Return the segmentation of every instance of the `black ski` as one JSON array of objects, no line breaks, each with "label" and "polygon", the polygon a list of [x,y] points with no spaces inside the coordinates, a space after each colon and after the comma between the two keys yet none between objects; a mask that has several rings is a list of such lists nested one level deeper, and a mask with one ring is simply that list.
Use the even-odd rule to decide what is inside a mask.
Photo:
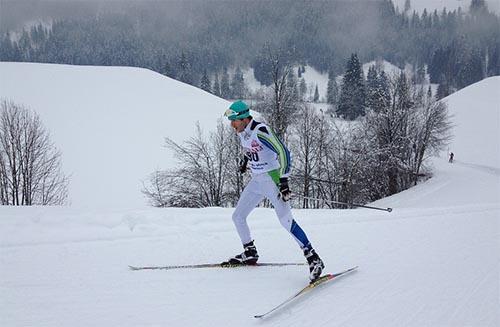
[{"label": "black ski", "polygon": [[305,263],[257,263],[253,265],[235,264],[210,263],[208,264],[179,265],[159,266],[129,266],[130,269],[134,271],[141,270],[162,270],[185,269],[212,268],[228,268],[251,267],[272,267],[295,266],[302,266],[307,264]]}]

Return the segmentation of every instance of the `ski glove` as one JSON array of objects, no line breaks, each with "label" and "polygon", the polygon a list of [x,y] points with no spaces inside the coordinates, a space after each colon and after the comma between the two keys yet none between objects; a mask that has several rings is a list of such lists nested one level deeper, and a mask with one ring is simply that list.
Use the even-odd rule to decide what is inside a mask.
[{"label": "ski glove", "polygon": [[289,188],[288,182],[288,178],[284,177],[286,178],[280,178],[279,187],[279,192],[278,197],[285,202],[291,199],[291,192]]},{"label": "ski glove", "polygon": [[248,158],[246,155],[240,160],[239,165],[239,171],[242,175],[243,174],[245,173],[247,169]]}]

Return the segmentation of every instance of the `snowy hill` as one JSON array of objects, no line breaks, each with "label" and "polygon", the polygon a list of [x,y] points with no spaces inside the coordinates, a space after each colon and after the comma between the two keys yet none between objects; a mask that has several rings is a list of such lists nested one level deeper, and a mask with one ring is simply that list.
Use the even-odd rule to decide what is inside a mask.
[{"label": "snowy hill", "polygon": [[[394,196],[381,200],[376,204],[395,208],[392,213],[364,209],[348,210],[294,210],[294,215],[306,231],[326,264],[326,271],[333,272],[355,265],[361,266],[356,273],[321,288],[263,321],[254,320],[253,315],[263,313],[307,284],[307,267],[155,271],[129,271],[127,265],[167,265],[218,262],[242,250],[231,220],[232,209],[216,208],[194,209],[83,209],[79,207],[0,207],[0,326],[252,326],[264,324],[272,326],[500,326],[500,167],[495,158],[500,143],[498,123],[499,103],[495,90],[500,89],[500,77],[485,79],[447,98],[455,125],[455,138],[449,150],[456,152],[457,163],[448,164],[446,152],[434,160],[436,175],[427,182]],[[67,105],[73,97],[80,106],[98,105],[95,94],[109,94],[110,90],[134,90],[149,100],[137,101],[128,93],[120,93],[126,100],[114,99],[120,107],[132,102],[134,107],[163,109],[175,117],[156,115],[148,123],[166,128],[157,134],[159,146],[166,131],[183,132],[177,125],[205,114],[203,110],[191,112],[191,105],[206,104],[207,115],[217,116],[224,101],[200,96],[197,90],[158,76],[158,84],[150,84],[151,72],[133,69],[47,66],[32,67],[22,64],[0,64],[1,92],[5,90],[31,105],[57,109],[58,115],[40,114],[50,127],[57,125],[58,118],[69,116],[53,97],[63,99]],[[256,209],[248,218],[262,261],[303,262],[303,258],[294,241],[282,228],[271,209]],[[142,121],[133,126],[106,114],[105,105],[101,111],[92,112],[92,120],[81,113],[76,118],[84,123],[98,123],[100,134],[111,129],[129,142],[138,135]],[[40,84],[32,93],[11,88],[4,78],[9,71],[11,75],[21,73],[38,79],[37,70],[55,77],[44,82],[70,92],[60,93]],[[78,124],[72,123],[65,131],[67,138],[84,147],[86,142],[70,134],[75,130],[80,133]],[[108,170],[104,173],[90,162],[89,174],[113,174]],[[164,104],[167,99],[180,108],[180,112]],[[141,157],[135,142],[135,147],[129,156]],[[147,91],[137,87],[142,83],[153,89]],[[65,139],[54,132],[57,143]],[[213,118],[206,117],[206,123],[216,124]],[[87,133],[92,143],[95,136]],[[74,90],[66,84],[78,85]],[[132,82],[133,88],[124,88]]]},{"label": "snowy hill", "polygon": [[[453,111],[456,132],[455,137],[449,147],[450,151],[455,153],[457,159],[461,162],[473,165],[477,165],[492,169],[500,169],[500,149],[499,145],[500,135],[500,75],[480,81],[453,94],[444,99],[444,100]],[[490,122],[485,124],[485,119]],[[480,126],[479,131],[477,126]]]},{"label": "snowy hill", "polygon": [[51,133],[53,142],[62,152],[63,169],[70,177],[70,198],[73,205],[117,207],[145,205],[145,200],[140,191],[142,186],[141,181],[156,169],[170,167],[173,163],[171,153],[163,147],[165,136],[180,142],[194,134],[196,120],[207,130],[213,128],[227,107],[228,102],[196,88],[145,69],[118,67],[102,67],[0,62],[0,97],[4,97],[35,110]]}]

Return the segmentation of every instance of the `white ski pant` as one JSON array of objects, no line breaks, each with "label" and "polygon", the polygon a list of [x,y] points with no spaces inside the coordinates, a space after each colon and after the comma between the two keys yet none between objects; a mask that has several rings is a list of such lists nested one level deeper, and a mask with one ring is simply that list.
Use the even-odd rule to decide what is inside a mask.
[{"label": "white ski pant", "polygon": [[241,195],[236,208],[232,216],[233,221],[241,240],[242,244],[246,244],[252,241],[250,230],[247,222],[247,218],[250,213],[264,198],[268,198],[271,202],[282,226],[289,231],[302,249],[306,246],[310,246],[309,242],[305,234],[298,224],[294,221],[291,210],[290,204],[278,198],[279,190],[277,186],[272,179],[267,173],[254,175],[243,191]]}]

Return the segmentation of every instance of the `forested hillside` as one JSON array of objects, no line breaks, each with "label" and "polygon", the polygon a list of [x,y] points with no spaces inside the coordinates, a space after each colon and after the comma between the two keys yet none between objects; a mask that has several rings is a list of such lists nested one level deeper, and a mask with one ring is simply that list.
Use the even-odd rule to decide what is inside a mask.
[{"label": "forested hillside", "polygon": [[[196,86],[207,86],[207,81],[221,83],[223,79],[232,79],[227,73],[239,67],[253,67],[257,80],[266,85],[271,84],[268,48],[277,49],[286,54],[281,60],[300,65],[310,65],[325,73],[340,74],[344,72],[345,64],[352,53],[357,53],[362,63],[381,57],[402,67],[406,63],[412,64],[416,72],[428,72],[432,82],[442,84],[449,93],[489,76],[498,75],[500,71],[500,21],[498,16],[490,12],[484,0],[475,0],[461,9],[452,11],[417,12],[412,10],[410,1],[399,11],[390,0],[370,1],[323,1],[305,2],[282,0],[269,2],[257,1],[164,1],[95,3],[86,7],[80,2],[64,4],[81,11],[80,15],[70,15],[63,19],[42,14],[44,8],[39,6],[41,24],[27,24],[23,32],[1,27],[0,60],[58,63],[84,65],[110,65],[144,67]],[[16,2],[3,2],[2,7],[2,21],[8,21],[7,15],[16,8]],[[234,94],[217,94],[227,98]]]}]

